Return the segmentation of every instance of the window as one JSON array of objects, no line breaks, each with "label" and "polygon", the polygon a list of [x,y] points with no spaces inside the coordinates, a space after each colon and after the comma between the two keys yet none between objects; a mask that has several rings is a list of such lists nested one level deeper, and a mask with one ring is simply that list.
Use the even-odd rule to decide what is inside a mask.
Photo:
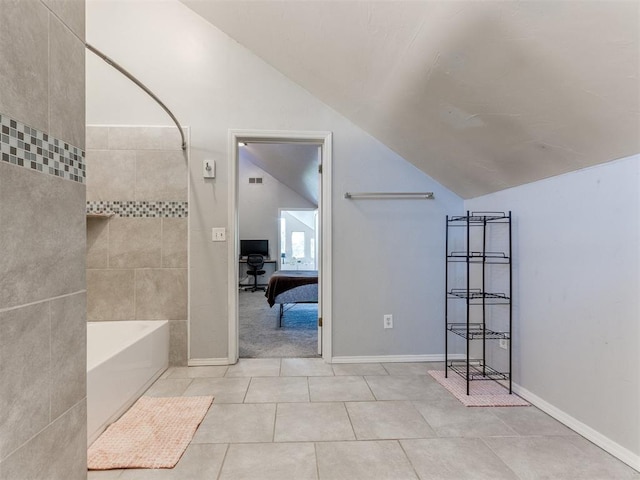
[{"label": "window", "polygon": [[283,216],[280,219],[280,232],[281,246],[280,253],[285,255],[286,251],[286,220]]},{"label": "window", "polygon": [[295,231],[291,233],[291,243],[292,257],[297,258],[305,258],[305,232]]}]

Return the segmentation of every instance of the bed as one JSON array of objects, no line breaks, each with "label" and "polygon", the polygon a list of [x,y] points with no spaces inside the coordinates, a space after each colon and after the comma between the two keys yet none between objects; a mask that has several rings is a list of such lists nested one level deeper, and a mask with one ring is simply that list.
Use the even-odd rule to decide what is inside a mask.
[{"label": "bed", "polygon": [[265,295],[270,306],[271,307],[279,303],[279,326],[282,327],[282,320],[285,310],[286,305],[293,306],[300,303],[318,303],[318,274],[317,270],[281,270],[274,273],[270,278]]}]

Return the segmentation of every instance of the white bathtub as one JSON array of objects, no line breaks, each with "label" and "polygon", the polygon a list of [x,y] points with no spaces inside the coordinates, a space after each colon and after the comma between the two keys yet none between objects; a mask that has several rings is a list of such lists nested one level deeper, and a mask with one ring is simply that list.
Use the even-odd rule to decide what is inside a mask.
[{"label": "white bathtub", "polygon": [[87,322],[87,432],[89,446],[107,426],[121,416],[168,367],[169,349],[169,321],[121,321]]}]

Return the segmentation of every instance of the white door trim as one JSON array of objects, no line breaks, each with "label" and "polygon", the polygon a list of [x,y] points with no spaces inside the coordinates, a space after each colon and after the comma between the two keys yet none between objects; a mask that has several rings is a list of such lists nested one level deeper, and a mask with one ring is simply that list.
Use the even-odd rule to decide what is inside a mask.
[{"label": "white door trim", "polygon": [[238,297],[238,241],[238,143],[242,141],[277,143],[314,143],[322,146],[321,206],[321,237],[322,245],[321,266],[322,275],[320,289],[323,324],[322,333],[323,359],[330,364],[332,356],[331,329],[331,281],[332,277],[331,262],[332,255],[331,232],[332,204],[331,200],[332,158],[332,133],[325,131],[275,131],[230,129],[228,136],[228,167],[229,173],[228,196],[228,233],[227,237],[228,265],[228,364],[235,364],[239,358]]}]

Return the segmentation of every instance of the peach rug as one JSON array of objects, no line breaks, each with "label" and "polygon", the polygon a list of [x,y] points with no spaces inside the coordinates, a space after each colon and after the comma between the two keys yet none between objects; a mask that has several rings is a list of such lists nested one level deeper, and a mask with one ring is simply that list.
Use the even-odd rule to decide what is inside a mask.
[{"label": "peach rug", "polygon": [[487,406],[530,406],[530,404],[514,393],[509,394],[508,390],[494,381],[486,380],[475,380],[470,383],[470,395],[466,395],[466,381],[454,372],[450,372],[447,379],[444,371],[428,371],[429,374],[466,406],[470,407]]},{"label": "peach rug", "polygon": [[200,397],[142,397],[118,420],[109,426],[106,431],[88,448],[88,469],[93,470],[123,469],[130,468],[173,468],[177,463],[189,444],[197,428],[202,421],[213,400],[213,396],[202,396]]}]

